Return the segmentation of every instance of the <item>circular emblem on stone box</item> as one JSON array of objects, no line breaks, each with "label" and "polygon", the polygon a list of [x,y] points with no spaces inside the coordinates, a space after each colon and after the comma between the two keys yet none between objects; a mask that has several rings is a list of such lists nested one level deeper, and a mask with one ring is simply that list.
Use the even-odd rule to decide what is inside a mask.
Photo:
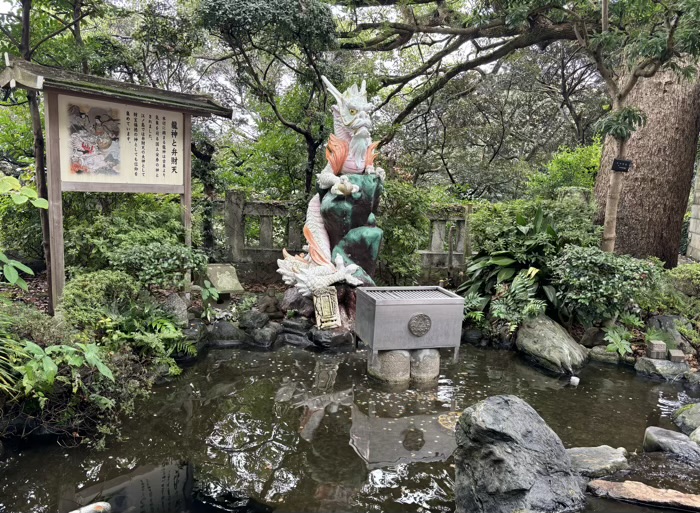
[{"label": "circular emblem on stone box", "polygon": [[417,337],[421,337],[428,333],[431,328],[431,320],[429,316],[425,314],[421,313],[415,315],[409,320],[408,327],[410,332]]}]

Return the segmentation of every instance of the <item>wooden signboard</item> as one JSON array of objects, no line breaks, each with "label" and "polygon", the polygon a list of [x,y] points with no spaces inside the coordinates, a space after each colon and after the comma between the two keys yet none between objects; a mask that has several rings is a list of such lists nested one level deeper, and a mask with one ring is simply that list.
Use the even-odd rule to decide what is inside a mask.
[{"label": "wooden signboard", "polygon": [[191,114],[171,110],[153,109],[137,103],[125,104],[63,94],[47,89],[45,97],[45,117],[46,121],[49,205],[49,218],[51,238],[52,296],[53,304],[57,304],[65,284],[64,244],[62,202],[63,191],[147,193],[175,193],[181,195],[186,244],[191,246]]},{"label": "wooden signboard", "polygon": [[45,117],[47,140],[47,161],[51,271],[51,305],[57,305],[65,283],[62,196],[63,191],[134,193],[172,193],[181,195],[186,244],[191,245],[191,117],[216,115],[231,118],[232,110],[219,105],[206,95],[172,92],[44,66],[22,60],[11,59],[5,54],[5,67],[0,73],[0,87],[12,89],[16,87],[44,92]]}]

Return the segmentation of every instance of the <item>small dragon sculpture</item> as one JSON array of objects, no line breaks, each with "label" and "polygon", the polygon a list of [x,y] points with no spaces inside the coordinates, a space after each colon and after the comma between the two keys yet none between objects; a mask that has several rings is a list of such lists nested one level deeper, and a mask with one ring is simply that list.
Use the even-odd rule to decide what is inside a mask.
[{"label": "small dragon sculpture", "polygon": [[[372,143],[370,131],[372,125],[369,113],[371,106],[367,101],[366,84],[364,80],[360,87],[355,84],[342,93],[324,76],[323,83],[338,103],[332,107],[334,122],[334,133],[330,137],[326,150],[327,164],[318,176],[318,188],[338,196],[350,196],[358,192],[359,188],[350,182],[348,174],[376,174],[383,183],[386,174],[383,169],[374,165],[377,143]],[[321,213],[321,194],[316,194],[310,201],[307,211],[304,232],[308,245],[306,254],[292,256],[284,249],[283,254],[284,258],[278,260],[278,271],[287,285],[297,287],[304,296],[312,296],[315,289],[329,286],[343,281],[351,285],[361,285],[362,281],[352,275],[360,269],[356,264],[345,265],[343,258],[338,254],[333,262],[331,243]]]}]

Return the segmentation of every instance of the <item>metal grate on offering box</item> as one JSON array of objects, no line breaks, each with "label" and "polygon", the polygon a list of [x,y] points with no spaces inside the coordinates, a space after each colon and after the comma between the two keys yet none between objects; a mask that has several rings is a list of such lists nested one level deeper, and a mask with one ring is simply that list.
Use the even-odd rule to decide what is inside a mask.
[{"label": "metal grate on offering box", "polygon": [[370,297],[379,300],[395,299],[402,300],[413,300],[417,299],[422,300],[440,299],[460,297],[456,295],[438,287],[431,287],[425,288],[421,287],[411,288],[402,288],[396,287],[394,288],[366,288],[362,290]]}]

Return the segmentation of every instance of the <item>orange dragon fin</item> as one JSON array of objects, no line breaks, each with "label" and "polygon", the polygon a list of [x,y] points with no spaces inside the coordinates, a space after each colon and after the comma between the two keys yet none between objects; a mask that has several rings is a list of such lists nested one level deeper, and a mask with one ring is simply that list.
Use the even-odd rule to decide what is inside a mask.
[{"label": "orange dragon fin", "polygon": [[344,164],[349,154],[349,146],[348,142],[339,138],[332,133],[326,148],[326,157],[336,177],[340,175]]},{"label": "orange dragon fin", "polygon": [[374,165],[374,161],[377,155],[378,155],[375,151],[379,143],[379,141],[378,141],[371,144],[368,149],[366,155],[365,163],[365,167],[368,167]]},{"label": "orange dragon fin", "polygon": [[312,259],[316,264],[321,265],[327,265],[332,263],[328,259],[323,253],[320,249],[311,232],[311,231],[306,224],[303,229],[303,232],[309,244],[309,253]]}]

